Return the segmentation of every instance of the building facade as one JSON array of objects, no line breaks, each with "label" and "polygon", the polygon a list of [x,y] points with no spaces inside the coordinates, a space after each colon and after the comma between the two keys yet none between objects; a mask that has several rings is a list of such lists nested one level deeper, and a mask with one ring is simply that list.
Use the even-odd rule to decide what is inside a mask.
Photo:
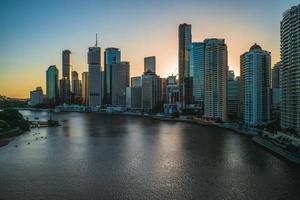
[{"label": "building facade", "polygon": [[119,63],[113,63],[111,64],[112,84],[111,97],[112,95],[112,106],[121,106],[125,107],[126,105],[126,88],[129,87],[129,70],[130,66],[129,62],[121,62]]},{"label": "building facade", "polygon": [[69,80],[65,77],[63,77],[60,81],[60,103],[61,105],[65,104],[69,104],[71,103],[70,86],[70,80]]},{"label": "building facade", "polygon": [[224,39],[207,39],[204,41],[205,45],[205,81],[204,92],[205,90],[204,99],[204,117],[214,119],[218,119],[223,121],[227,121],[227,76],[228,72],[227,51],[227,46]]},{"label": "building facade", "polygon": [[138,76],[136,77],[131,77],[131,87],[141,87],[142,86],[141,77],[142,76]]},{"label": "building facade", "polygon": [[179,75],[179,80],[180,96],[180,100],[182,103],[182,109],[184,109],[186,104],[190,103],[191,92],[192,88],[191,86],[192,82],[190,78],[189,69],[189,47],[192,41],[191,25],[189,24],[184,23],[179,25],[178,36],[179,42],[178,61],[179,67],[178,65]]},{"label": "building facade", "polygon": [[90,47],[88,53],[88,70],[89,68],[88,75],[88,105],[92,107],[99,106],[103,105],[102,104],[101,87],[101,48],[96,46],[94,47]]},{"label": "building facade", "polygon": [[43,102],[43,92],[42,87],[37,87],[36,90],[31,91],[30,94],[30,105],[33,106],[40,104],[44,103]]},{"label": "building facade", "polygon": [[190,60],[189,58],[190,68],[190,77],[192,77],[193,83],[193,91],[192,89],[193,102],[200,105],[203,105],[204,99],[204,81],[205,75],[204,77],[205,61],[205,43],[199,42],[195,42],[191,43],[189,49],[190,53],[189,51]]},{"label": "building facade", "polygon": [[81,81],[79,80],[78,73],[76,71],[72,71],[71,88],[72,86],[71,93],[72,91],[71,96],[71,102],[74,104],[81,104]]},{"label": "building facade", "polygon": [[270,75],[271,57],[270,52],[262,50],[261,46],[254,44],[248,52],[244,53],[241,57],[241,65],[242,63],[241,71],[242,81],[243,81],[241,90],[243,90],[243,122],[247,125],[254,126],[270,122],[270,112],[271,108],[270,101]]},{"label": "building facade", "polygon": [[144,72],[149,72],[156,73],[156,58],[155,56],[151,56],[149,57],[145,57],[144,60]]},{"label": "building facade", "polygon": [[160,77],[155,74],[151,72],[146,72],[142,77],[142,108],[146,110],[152,110],[157,103],[159,102],[160,98],[161,91],[160,90],[161,86],[160,85]]},{"label": "building facade", "polygon": [[112,98],[111,94],[112,88],[112,72],[111,65],[114,63],[120,63],[121,59],[121,53],[119,49],[117,48],[106,48],[105,52],[104,53],[104,104],[106,104],[110,105],[112,102]]},{"label": "building facade", "polygon": [[57,68],[55,65],[51,65],[47,70],[46,75],[46,89],[47,101],[52,104],[58,104],[59,102],[59,73]]},{"label": "building facade", "polygon": [[81,79],[82,84],[81,91],[81,95],[82,105],[86,105],[84,106],[88,105],[88,72],[83,72],[82,75],[82,81]]},{"label": "building facade", "polygon": [[233,70],[229,70],[228,73],[228,82],[227,87],[228,85],[227,92],[227,112],[228,118],[232,119],[236,119],[237,117],[239,101],[240,87],[240,78],[238,77],[235,78],[235,75]]},{"label": "building facade", "polygon": [[284,129],[288,128],[296,130],[300,135],[300,57],[299,59],[300,51],[300,40],[299,42],[300,34],[300,4],[292,7],[283,14],[283,18],[281,22],[281,127]]}]

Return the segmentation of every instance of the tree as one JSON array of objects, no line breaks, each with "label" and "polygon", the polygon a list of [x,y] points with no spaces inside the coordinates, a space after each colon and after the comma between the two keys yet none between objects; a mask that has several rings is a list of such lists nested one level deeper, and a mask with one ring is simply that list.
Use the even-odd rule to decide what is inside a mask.
[{"label": "tree", "polygon": [[23,130],[29,130],[29,122],[23,118],[22,114],[17,110],[15,109],[4,109],[4,110],[0,112],[0,120],[2,120],[9,124],[10,127],[14,128],[18,127]]}]

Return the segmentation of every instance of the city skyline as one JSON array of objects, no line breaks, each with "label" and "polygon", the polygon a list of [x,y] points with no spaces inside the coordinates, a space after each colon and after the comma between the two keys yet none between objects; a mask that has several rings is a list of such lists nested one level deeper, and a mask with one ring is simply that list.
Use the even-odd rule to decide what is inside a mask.
[{"label": "city skyline", "polygon": [[[179,24],[187,23],[192,25],[192,42],[200,42],[207,38],[224,38],[228,47],[228,61],[229,69],[233,69],[236,75],[239,75],[239,59],[241,54],[246,51],[255,42],[262,45],[266,50],[271,52],[272,58],[272,66],[279,61],[280,48],[279,25],[283,12],[292,6],[297,5],[300,1],[263,1],[241,2],[233,0],[220,3],[216,1],[187,1],[163,1],[157,6],[157,1],[139,3],[133,0],[119,2],[113,1],[108,3],[89,1],[85,3],[74,1],[69,6],[68,1],[45,3],[45,5],[38,1],[21,2],[13,1],[2,3],[0,15],[3,29],[0,33],[1,42],[0,53],[0,94],[12,97],[28,97],[28,92],[40,85],[45,91],[45,70],[51,65],[56,65],[59,70],[60,78],[62,74],[61,51],[69,48],[72,52],[72,68],[80,74],[88,70],[86,53],[89,47],[93,45],[95,40],[95,33],[99,33],[99,46],[104,50],[109,47],[115,47],[121,49],[123,59],[131,63],[130,77],[140,75],[143,71],[143,61],[145,56],[156,56],[157,75],[164,77],[178,72],[178,41],[177,29]],[[273,9],[266,10],[271,4]],[[110,13],[117,14],[111,18]],[[101,67],[103,70],[104,66],[102,59]],[[259,7],[254,6],[259,2]],[[69,9],[65,10],[68,4]]]}]

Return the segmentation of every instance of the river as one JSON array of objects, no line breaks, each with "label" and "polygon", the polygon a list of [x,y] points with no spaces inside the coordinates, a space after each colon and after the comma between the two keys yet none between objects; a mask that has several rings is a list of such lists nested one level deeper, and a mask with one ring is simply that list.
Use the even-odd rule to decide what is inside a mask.
[{"label": "river", "polygon": [[[254,199],[279,199],[298,200],[300,196],[300,168],[254,144],[249,138],[224,129],[209,127],[204,127],[188,123],[159,121],[147,118],[124,116],[115,116],[86,113],[53,113],[52,117],[62,124],[58,127],[34,129],[27,133],[12,139],[8,145],[0,148],[0,199],[142,199]],[[21,111],[25,116],[32,118],[49,119],[48,112]]]}]

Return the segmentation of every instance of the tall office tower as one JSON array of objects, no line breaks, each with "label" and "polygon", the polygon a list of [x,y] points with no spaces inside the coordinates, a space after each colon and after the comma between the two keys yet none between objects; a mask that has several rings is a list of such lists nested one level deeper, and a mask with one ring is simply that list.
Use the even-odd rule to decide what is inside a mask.
[{"label": "tall office tower", "polygon": [[182,109],[184,109],[186,104],[187,104],[191,103],[189,102],[191,95],[190,93],[192,92],[191,81],[189,71],[189,45],[191,44],[192,38],[191,29],[191,25],[189,24],[184,23],[179,25],[179,29],[178,33],[179,41],[178,64],[179,64],[178,68],[179,72],[179,80],[180,96],[180,100],[182,103]]},{"label": "tall office tower", "polygon": [[237,118],[238,106],[239,102],[240,84],[240,78],[238,77],[235,78],[235,75],[233,70],[229,70],[228,73],[228,80],[227,87],[228,85],[227,92],[227,110],[228,118],[232,119],[236,119]]},{"label": "tall office tower", "polygon": [[151,56],[149,57],[145,57],[144,60],[144,72],[151,72],[156,73],[156,58],[155,56]]},{"label": "tall office tower", "polygon": [[66,78],[68,77],[63,77],[60,81],[60,104],[70,104],[70,80]]},{"label": "tall office tower", "polygon": [[126,106],[126,88],[129,87],[129,62],[122,62],[118,63],[113,63],[111,64],[112,84],[111,97],[112,95],[112,105],[115,106]]},{"label": "tall office tower", "polygon": [[160,98],[160,77],[158,76],[154,73],[150,72],[147,72],[142,75],[142,108],[146,110],[152,110],[157,103],[159,102]]},{"label": "tall office tower", "polygon": [[300,135],[300,56],[300,39],[300,4],[292,7],[283,14],[283,18],[281,22],[281,87],[281,125],[284,129],[288,128],[296,130]]},{"label": "tall office tower", "polygon": [[71,98],[72,96],[72,103],[77,104],[81,104],[81,82],[78,77],[78,73],[76,71],[72,71],[71,88],[72,86],[71,92],[72,90]]},{"label": "tall office tower", "polygon": [[267,123],[270,121],[270,73],[271,57],[270,52],[262,50],[261,46],[254,44],[248,52],[244,53],[241,57],[241,73],[242,79],[241,88],[243,96],[243,120],[246,125],[257,125]]},{"label": "tall office tower", "polygon": [[[275,64],[272,70],[272,87],[271,92],[272,96],[271,100],[272,108],[277,109],[279,110],[280,106],[281,96],[280,81],[281,77],[280,66],[280,62],[279,62]],[[272,115],[273,117],[273,114]]]},{"label": "tall office tower", "polygon": [[168,81],[167,78],[160,78],[161,86],[161,96],[160,94],[161,98],[160,101],[165,102],[167,102],[167,85]]},{"label": "tall office tower", "polygon": [[105,52],[104,53],[104,73],[105,71],[104,78],[104,104],[106,104],[110,105],[112,102],[111,89],[112,91],[112,78],[111,65],[114,63],[120,63],[121,57],[121,53],[119,49],[117,48],[106,48]]},{"label": "tall office tower", "polygon": [[59,101],[59,73],[57,68],[55,65],[51,65],[47,70],[46,75],[46,93],[48,102],[52,104],[57,104]]},{"label": "tall office tower", "polygon": [[88,105],[88,72],[83,72],[82,75],[82,79],[81,83],[82,81],[81,93],[82,105],[86,105],[84,106]]},{"label": "tall office tower", "polygon": [[96,45],[93,47],[89,47],[88,56],[88,66],[89,64],[88,70],[89,68],[88,75],[88,105],[93,107],[102,105],[101,90],[101,48],[97,46],[97,39],[96,41]]},{"label": "tall office tower", "polygon": [[141,81],[141,77],[139,76],[135,77],[131,77],[131,87],[141,87],[142,83]]},{"label": "tall office tower", "polygon": [[207,39],[203,42],[205,43],[205,85],[204,89],[205,93],[204,98],[204,117],[223,120],[221,121],[226,121],[227,117],[227,75],[228,71],[227,56],[227,47],[225,43],[224,39]]},{"label": "tall office tower", "polygon": [[194,103],[195,103],[202,107],[203,106],[204,98],[204,82],[205,56],[205,43],[199,42],[194,42],[190,44],[189,51],[190,61],[189,59],[190,67],[190,77],[192,77],[193,83],[193,99]]}]

